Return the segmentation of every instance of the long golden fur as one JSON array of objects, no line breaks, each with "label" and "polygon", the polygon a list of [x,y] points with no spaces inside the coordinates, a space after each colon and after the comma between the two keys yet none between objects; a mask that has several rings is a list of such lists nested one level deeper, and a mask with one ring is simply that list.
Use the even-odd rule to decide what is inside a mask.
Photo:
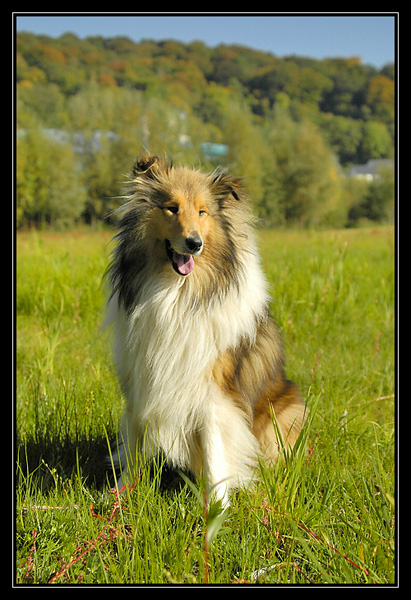
[{"label": "long golden fur", "polygon": [[283,439],[290,446],[294,445],[303,424],[305,409],[295,385],[285,378],[283,352],[278,331],[268,312],[269,297],[256,246],[250,209],[239,180],[219,171],[207,174],[185,167],[177,167],[155,156],[142,156],[134,167],[125,204],[120,211],[117,245],[109,272],[111,294],[108,305],[109,322],[114,323],[114,352],[126,406],[120,430],[120,449],[117,457],[123,471],[122,479],[131,480],[142,456],[149,457],[162,450],[169,463],[206,476],[209,484],[225,502],[231,488],[247,484],[252,480],[259,455],[270,462],[278,458],[278,442],[273,424],[273,410]]}]

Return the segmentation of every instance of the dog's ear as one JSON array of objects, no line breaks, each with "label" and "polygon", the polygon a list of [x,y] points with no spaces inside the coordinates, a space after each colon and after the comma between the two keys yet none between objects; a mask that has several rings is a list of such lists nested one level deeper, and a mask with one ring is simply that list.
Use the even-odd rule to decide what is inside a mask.
[{"label": "dog's ear", "polygon": [[133,176],[137,178],[143,175],[147,177],[153,177],[154,172],[158,170],[159,166],[159,160],[158,156],[154,155],[150,156],[149,155],[145,155],[140,157],[134,165],[132,171]]},{"label": "dog's ear", "polygon": [[240,194],[242,187],[242,180],[239,178],[233,177],[223,172],[219,172],[213,179],[211,186],[213,191],[218,195],[226,195],[231,194],[238,202],[240,199]]}]

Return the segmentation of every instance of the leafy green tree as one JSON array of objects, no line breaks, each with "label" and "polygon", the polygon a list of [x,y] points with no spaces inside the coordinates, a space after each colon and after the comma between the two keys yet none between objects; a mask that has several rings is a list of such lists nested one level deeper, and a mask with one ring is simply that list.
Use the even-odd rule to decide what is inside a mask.
[{"label": "leafy green tree", "polygon": [[126,175],[129,171],[132,163],[129,146],[121,139],[110,135],[106,132],[101,132],[97,135],[90,131],[83,141],[82,175],[86,191],[86,200],[83,212],[83,216],[87,224],[94,224],[99,220],[103,220],[110,216],[110,212],[122,203],[120,197],[126,180]]},{"label": "leafy green tree", "polygon": [[369,217],[380,222],[394,222],[395,196],[395,174],[393,168],[383,167],[379,171],[378,176],[372,183],[370,187],[370,192],[368,204]]},{"label": "leafy green tree", "polygon": [[232,100],[233,94],[229,88],[220,86],[213,82],[211,82],[205,89],[195,108],[200,117],[204,121],[208,123],[212,123],[218,127],[223,127],[225,118],[228,112],[228,108]]},{"label": "leafy green tree", "polygon": [[17,92],[18,107],[17,114],[17,122],[19,126],[25,127],[24,121],[28,114],[38,123],[47,128],[64,128],[68,126],[68,119],[65,104],[65,98],[58,85],[53,83],[37,83],[28,85],[19,84]]},{"label": "leafy green tree", "polygon": [[82,184],[78,163],[71,145],[51,139],[48,135],[34,129],[26,133],[22,132],[18,137],[17,150],[16,185],[16,214],[17,226],[32,225],[39,227],[46,225],[61,227],[72,225],[79,219],[84,208],[85,200],[85,190]]},{"label": "leafy green tree", "polygon": [[101,88],[98,84],[96,80],[91,80],[80,92],[73,96],[68,101],[68,109],[69,118],[72,130],[77,131],[81,131],[112,130],[115,126],[117,116],[115,112],[115,104],[116,90],[105,87]]},{"label": "leafy green tree", "polygon": [[343,177],[341,183],[342,202],[346,208],[346,225],[350,227],[355,226],[361,216],[362,216],[363,212],[360,208],[366,200],[369,192],[370,183],[366,180],[353,177]]},{"label": "leafy green tree", "polygon": [[384,167],[379,172],[372,182],[363,186],[363,195],[350,209],[348,215],[349,224],[354,225],[363,219],[378,222],[393,222],[394,217],[395,182],[393,169]]},{"label": "leafy green tree", "polygon": [[360,159],[359,155],[361,143],[363,138],[363,126],[361,121],[356,119],[352,119],[339,115],[337,116],[327,113],[320,118],[321,128],[328,143],[337,155],[342,166],[352,163],[358,163]]},{"label": "leafy green tree", "polygon": [[281,62],[269,67],[265,67],[259,75],[257,74],[250,82],[251,87],[258,90],[260,96],[268,98],[271,104],[273,104],[277,95],[282,92],[287,94],[290,98],[301,103],[318,104],[327,90],[331,90],[333,85],[331,79],[309,67],[300,67],[291,60],[286,62]]},{"label": "leafy green tree", "polygon": [[369,80],[367,91],[367,103],[376,119],[388,124],[393,122],[395,105],[394,101],[395,97],[394,81],[388,77],[382,74],[381,74]]},{"label": "leafy green tree", "polygon": [[390,158],[393,153],[393,148],[391,136],[385,124],[377,121],[368,121],[363,126],[363,135],[359,150],[359,163],[366,163],[369,159]]},{"label": "leafy green tree", "polygon": [[32,144],[20,136],[17,136],[16,151],[17,160],[16,161],[16,207],[15,211],[17,228],[25,224],[33,213],[33,207],[36,201],[37,183],[37,178],[35,164],[39,159],[36,150],[33,151]]},{"label": "leafy green tree", "polygon": [[272,166],[271,182],[276,177],[277,181],[274,187],[279,196],[275,201],[275,213],[279,214],[281,207],[282,220],[287,223],[295,223],[303,226],[316,224],[327,218],[328,213],[334,211],[339,199],[339,181],[335,159],[319,130],[310,122],[294,123],[288,115],[284,109],[276,113],[273,125],[269,133],[269,141],[271,146]]},{"label": "leafy green tree", "polygon": [[253,201],[258,206],[263,197],[263,160],[265,145],[264,139],[260,131],[253,123],[251,113],[247,107],[236,102],[232,102],[229,106],[222,129],[224,143],[228,145],[228,165],[233,172],[240,174]]}]

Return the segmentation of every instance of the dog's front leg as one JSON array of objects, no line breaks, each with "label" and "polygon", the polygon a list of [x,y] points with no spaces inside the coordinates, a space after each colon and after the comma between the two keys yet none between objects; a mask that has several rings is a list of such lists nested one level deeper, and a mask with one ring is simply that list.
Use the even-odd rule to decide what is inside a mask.
[{"label": "dog's front leg", "polygon": [[251,431],[245,414],[234,401],[216,386],[208,402],[204,425],[201,432],[201,442],[203,454],[204,470],[207,479],[208,497],[215,498],[222,501],[223,506],[227,506],[229,502],[229,495],[231,490],[243,485],[248,486],[253,479],[257,462],[258,446],[255,438]]},{"label": "dog's front leg", "polygon": [[204,461],[204,469],[206,478],[207,492],[207,502],[213,499],[222,502],[223,508],[229,505],[229,497],[230,479],[232,479],[226,459],[226,450],[224,445],[222,432],[216,419],[212,423],[208,423],[203,432],[202,441]]},{"label": "dog's front leg", "polygon": [[204,470],[207,487],[207,500],[220,500],[225,507],[229,504],[229,490],[238,485],[236,469],[232,463],[231,456],[233,452],[232,443],[232,416],[232,405],[230,399],[224,396],[219,389],[215,388],[214,392],[208,403],[205,422],[201,434],[201,442],[203,454]]}]

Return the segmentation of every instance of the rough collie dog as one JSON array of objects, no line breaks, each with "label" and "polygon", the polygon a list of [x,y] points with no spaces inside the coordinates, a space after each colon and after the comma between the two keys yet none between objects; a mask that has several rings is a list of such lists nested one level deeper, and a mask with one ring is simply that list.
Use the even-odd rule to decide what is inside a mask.
[{"label": "rough collie dog", "polygon": [[109,319],[114,325],[115,358],[126,406],[120,430],[117,459],[121,464],[123,483],[132,481],[141,462],[162,451],[171,465],[189,470],[196,476],[203,474],[219,499],[226,501],[229,489],[250,483],[259,456],[272,462],[279,454],[278,428],[284,442],[292,447],[301,429],[305,411],[295,384],[285,378],[283,352],[278,331],[268,312],[267,284],[261,268],[252,226],[252,216],[239,180],[221,172],[206,174],[184,167],[177,167],[155,156],[144,156],[135,164],[125,205],[120,209],[118,242],[109,271],[111,290],[108,309]]}]

